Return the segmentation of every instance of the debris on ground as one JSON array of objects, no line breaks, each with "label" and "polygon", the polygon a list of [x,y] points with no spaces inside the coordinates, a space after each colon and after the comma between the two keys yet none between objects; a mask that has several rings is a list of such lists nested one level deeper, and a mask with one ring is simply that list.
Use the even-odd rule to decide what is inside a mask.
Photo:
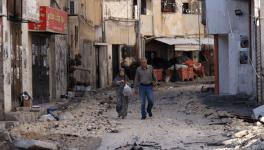
[{"label": "debris on ground", "polygon": [[[115,108],[115,104],[116,98],[114,89],[108,89],[97,91],[87,97],[68,99],[67,103],[63,102],[57,104],[56,108],[50,108],[47,114],[40,117],[39,121],[12,126],[6,133],[0,131],[0,140],[5,141],[0,144],[0,150],[3,147],[13,147],[14,142],[21,141],[30,143],[32,146],[32,141],[40,145],[44,143],[56,146],[60,149],[76,149],[93,150],[118,149],[116,150],[145,149],[159,150],[166,149],[217,149],[221,150],[228,149],[256,149],[264,147],[264,126],[260,117],[258,121],[248,116],[243,116],[238,114],[223,107],[222,102],[217,103],[221,109],[203,101],[209,97],[212,92],[201,93],[201,88],[203,84],[185,86],[181,85],[163,85],[155,89],[155,95],[156,99],[153,111],[154,117],[144,121],[140,120],[140,102],[136,96],[129,104],[129,112],[127,118],[123,120],[117,118]],[[136,136],[139,138],[131,143],[131,139]],[[154,141],[152,142],[139,142],[141,141]],[[228,107],[235,102],[230,102]],[[244,105],[244,103],[239,103],[239,105]]]},{"label": "debris on ground", "polygon": [[135,143],[131,144],[128,144],[124,146],[121,146],[115,149],[116,150],[146,150],[144,149],[149,150],[162,150],[162,148],[158,143],[154,142],[142,142],[139,144]]},{"label": "debris on ground", "polygon": [[16,140],[14,143],[15,147],[18,148],[26,150],[35,149],[51,150],[58,150],[59,148],[57,144],[49,142],[37,140]]},{"label": "debris on ground", "polygon": [[56,119],[50,114],[46,115],[42,115],[39,119],[40,122],[55,121]]}]

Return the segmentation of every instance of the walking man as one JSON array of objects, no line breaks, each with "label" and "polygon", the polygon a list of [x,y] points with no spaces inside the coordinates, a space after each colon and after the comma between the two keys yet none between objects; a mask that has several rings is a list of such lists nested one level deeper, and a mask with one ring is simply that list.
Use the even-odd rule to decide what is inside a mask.
[{"label": "walking man", "polygon": [[[138,88],[141,101],[141,110],[142,120],[145,120],[148,112],[149,117],[152,117],[153,116],[152,112],[152,108],[154,103],[153,86],[155,86],[157,81],[155,76],[154,73],[153,68],[152,66],[147,64],[147,60],[146,58],[142,58],[141,61],[141,66],[137,68],[136,74],[135,77],[135,87]],[[146,98],[148,102],[147,111],[146,113]],[[137,89],[136,92],[137,94]]]}]

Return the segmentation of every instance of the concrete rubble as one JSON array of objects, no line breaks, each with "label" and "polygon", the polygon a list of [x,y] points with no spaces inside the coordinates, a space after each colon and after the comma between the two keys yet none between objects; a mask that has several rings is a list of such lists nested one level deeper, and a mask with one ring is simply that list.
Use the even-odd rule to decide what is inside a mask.
[{"label": "concrete rubble", "polygon": [[27,150],[31,149],[35,149],[50,150],[58,150],[58,148],[57,144],[51,143],[52,142],[47,142],[36,140],[16,140],[14,143],[14,145],[18,148]]},{"label": "concrete rubble", "polygon": [[[112,89],[102,90],[90,95],[89,98],[79,98],[70,100],[67,104],[60,105],[49,114],[44,116],[49,118],[41,120],[42,115],[38,121],[11,126],[8,131],[0,133],[0,141],[6,141],[0,145],[7,147],[14,144],[19,148],[18,144],[31,147],[36,146],[63,149],[72,149],[97,150],[113,149],[124,150],[133,148],[136,149],[155,149],[159,150],[166,149],[217,149],[221,150],[230,149],[261,149],[264,145],[264,126],[260,121],[252,123],[248,118],[240,116],[234,112],[227,111],[216,107],[206,101],[211,93],[209,92],[205,93],[200,91],[201,86],[197,85],[183,86],[173,86],[161,85],[159,88],[155,89],[157,101],[154,110],[155,117],[144,122],[140,120],[139,102],[137,98],[130,99],[128,119],[120,120],[116,119],[115,104],[115,91]],[[222,108],[224,107],[221,101],[213,100]],[[6,133],[10,138],[6,138]],[[136,140],[130,141],[136,137]]]}]

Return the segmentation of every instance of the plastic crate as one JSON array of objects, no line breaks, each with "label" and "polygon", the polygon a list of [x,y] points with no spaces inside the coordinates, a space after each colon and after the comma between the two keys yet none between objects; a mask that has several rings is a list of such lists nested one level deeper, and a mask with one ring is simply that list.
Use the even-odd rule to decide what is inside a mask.
[{"label": "plastic crate", "polygon": [[188,70],[188,68],[182,68],[178,70],[179,78],[180,76],[181,81],[185,81],[189,79]]},{"label": "plastic crate", "polygon": [[163,69],[154,69],[154,73],[158,81],[162,81],[163,79]]},{"label": "plastic crate", "polygon": [[182,68],[178,70],[178,71],[181,81],[185,81],[194,80],[195,77],[194,72],[192,67],[187,67],[189,68]]}]

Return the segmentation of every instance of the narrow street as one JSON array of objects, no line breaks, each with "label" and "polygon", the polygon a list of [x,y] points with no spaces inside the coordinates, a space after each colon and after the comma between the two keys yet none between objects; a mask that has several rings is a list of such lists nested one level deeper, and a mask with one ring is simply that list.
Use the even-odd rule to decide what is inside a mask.
[{"label": "narrow street", "polygon": [[[201,92],[202,87],[209,87],[212,85],[195,83],[197,84],[187,85],[180,84],[160,85],[155,91],[155,100],[154,117],[146,120],[140,120],[140,107],[138,97],[132,97],[130,100],[128,117],[124,120],[118,119],[115,110],[115,93],[113,89],[110,89],[98,91],[94,94],[87,95],[86,99],[75,99],[66,104],[60,105],[60,110],[65,114],[64,120],[58,121],[38,121],[34,123],[26,124],[21,124],[11,129],[10,134],[11,139],[31,139],[45,141],[55,143],[61,149],[67,149],[76,148],[74,149],[92,150],[96,149],[103,150],[123,150],[138,149],[133,145],[137,145],[145,149],[171,150],[222,149],[226,148],[235,149],[243,148],[250,149],[257,144],[253,142],[254,138],[258,138],[264,129],[261,124],[257,126],[253,123],[249,123],[242,119],[238,119],[235,115],[245,116],[251,114],[249,112],[251,105],[240,99],[237,101],[229,100],[230,105],[226,105],[226,99],[223,101],[214,98],[211,91]],[[241,136],[236,135],[237,131],[250,130]],[[258,148],[263,145],[257,143]],[[214,99],[214,103],[209,102]],[[232,109],[232,113],[227,112]]]}]

